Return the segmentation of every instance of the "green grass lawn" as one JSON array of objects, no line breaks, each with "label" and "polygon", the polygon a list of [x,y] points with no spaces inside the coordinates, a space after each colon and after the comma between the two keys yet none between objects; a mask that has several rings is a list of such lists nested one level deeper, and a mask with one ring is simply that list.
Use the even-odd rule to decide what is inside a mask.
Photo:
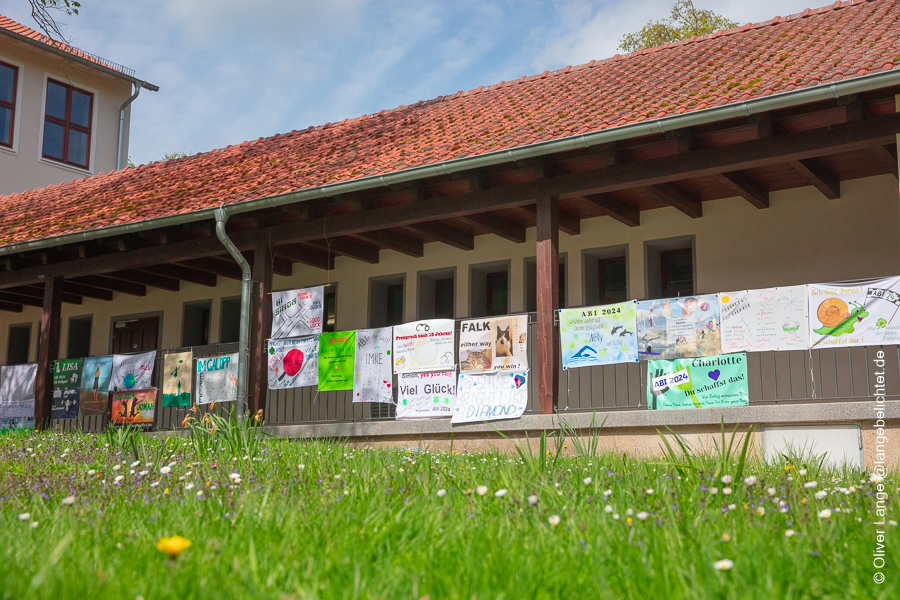
[{"label": "green grass lawn", "polygon": [[[573,446],[543,456],[470,453],[457,441],[453,453],[431,453],[425,447],[398,450],[362,449],[335,442],[265,439],[242,451],[233,445],[147,437],[132,444],[123,435],[13,434],[0,435],[0,598],[94,599],[227,598],[291,599],[314,598],[511,598],[900,598],[900,528],[887,523],[885,583],[873,584],[875,485],[861,472],[826,470],[799,460],[764,466],[751,453],[742,473],[752,484],[736,479],[737,459],[728,458],[717,474],[715,455],[697,458],[693,469],[609,454],[569,455]],[[155,548],[161,538],[175,535],[190,539],[191,545],[174,560]],[[899,521],[896,477],[890,477],[886,521]]]}]

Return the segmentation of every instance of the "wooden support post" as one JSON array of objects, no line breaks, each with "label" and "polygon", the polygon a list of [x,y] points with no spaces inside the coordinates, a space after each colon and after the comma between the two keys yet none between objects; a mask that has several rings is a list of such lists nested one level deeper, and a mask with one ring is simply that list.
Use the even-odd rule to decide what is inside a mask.
[{"label": "wooden support post", "polygon": [[539,385],[539,398],[541,414],[552,414],[556,409],[558,402],[560,351],[558,330],[555,323],[559,300],[559,219],[558,198],[549,196],[538,198],[537,207],[537,237],[536,260],[537,282],[537,363],[536,368]]},{"label": "wooden support post", "polygon": [[[251,306],[249,362],[248,400],[249,409],[248,417],[252,419],[259,409],[265,410],[268,389],[267,342],[271,334],[272,306],[273,253],[267,239],[256,244],[254,251],[252,272],[253,282],[253,293]],[[269,416],[264,414],[264,419]]]},{"label": "wooden support post", "polygon": [[34,392],[35,396],[35,428],[40,431],[50,426],[51,411],[52,385],[52,372],[53,362],[59,357],[59,351],[61,320],[61,307],[63,292],[63,277],[59,276],[51,277],[47,276],[45,280],[44,286],[43,310],[39,334],[39,347],[37,361],[37,369]]}]

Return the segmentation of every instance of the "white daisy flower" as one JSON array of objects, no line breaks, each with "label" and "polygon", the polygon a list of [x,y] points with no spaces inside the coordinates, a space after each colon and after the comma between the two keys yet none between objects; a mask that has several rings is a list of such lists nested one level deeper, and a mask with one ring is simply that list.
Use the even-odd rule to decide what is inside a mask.
[{"label": "white daisy flower", "polygon": [[717,570],[730,570],[734,566],[734,562],[729,559],[723,559],[714,563],[714,568]]},{"label": "white daisy flower", "polygon": [[637,513],[636,518],[641,521],[646,521],[649,516],[649,512],[642,511]]},{"label": "white daisy flower", "polygon": [[606,505],[604,509],[605,512],[609,514],[610,513],[612,513],[614,509],[613,508],[611,505]]},{"label": "white daisy flower", "polygon": [[37,528],[39,524],[37,521],[33,521],[30,525],[30,526],[32,529],[36,529]]},{"label": "white daisy flower", "polygon": [[139,476],[145,476],[149,473],[148,472],[147,470],[143,470],[138,473]]},{"label": "white daisy flower", "polygon": [[793,529],[789,529],[784,532],[785,537],[793,537],[796,533]]},{"label": "white daisy flower", "polygon": [[818,485],[816,481],[809,481],[804,484],[804,488],[807,489],[814,489]]},{"label": "white daisy flower", "polygon": [[798,472],[798,474],[802,476],[807,474],[807,469],[800,469]]},{"label": "white daisy flower", "polygon": [[87,475],[89,476],[93,476],[96,474],[96,470],[92,469],[91,469],[87,471]]},{"label": "white daisy flower", "polygon": [[769,487],[767,490],[768,495],[771,496],[775,496],[777,492],[776,488],[772,487]]},{"label": "white daisy flower", "polygon": [[503,488],[494,493],[495,497],[501,498],[507,494],[507,489]]},{"label": "white daisy flower", "polygon": [[613,493],[611,489],[609,489],[603,492],[603,496],[607,498]]},{"label": "white daisy flower", "polygon": [[625,513],[626,515],[626,517],[632,516],[634,515],[634,511],[630,508],[628,508]]},{"label": "white daisy flower", "polygon": [[552,528],[553,527],[557,526],[561,522],[561,518],[557,515],[553,515],[548,518],[548,521]]},{"label": "white daisy flower", "polygon": [[722,493],[725,495],[731,495],[733,490],[732,489],[731,487],[725,487],[724,489],[723,487]]},{"label": "white daisy flower", "polygon": [[22,513],[18,515],[18,519],[21,521],[25,521],[29,520],[31,516],[30,513],[25,512],[27,513]]},{"label": "white daisy flower", "polygon": [[437,496],[440,497],[445,497],[447,493],[448,492],[444,489],[441,489],[437,491]]},{"label": "white daisy flower", "polygon": [[714,495],[718,494],[718,487],[713,487],[709,488],[710,495]]},{"label": "white daisy flower", "polygon": [[121,466],[117,464],[112,467],[112,470],[117,471],[121,468]]},{"label": "white daisy flower", "polygon": [[737,506],[736,504],[730,504],[729,506],[728,504],[728,509],[732,511],[735,510],[736,510]]},{"label": "white daisy flower", "polygon": [[819,512],[818,515],[819,518],[824,518],[826,519],[831,517],[832,515],[832,510],[826,508]]},{"label": "white daisy flower", "polygon": [[164,466],[160,468],[160,473],[164,475],[166,475],[171,472],[171,467],[168,466]]},{"label": "white daisy flower", "polygon": [[188,483],[185,487],[186,490],[188,491],[194,488],[194,484],[192,483]]},{"label": "white daisy flower", "polygon": [[824,499],[827,495],[827,491],[821,490],[814,494],[814,497],[818,500]]},{"label": "white daisy flower", "polygon": [[646,490],[646,494],[648,495],[652,495],[654,493],[654,489],[652,488],[650,488]]},{"label": "white daisy flower", "polygon": [[749,486],[753,486],[754,485],[758,482],[758,478],[755,476],[750,476],[744,479],[744,481],[745,485]]},{"label": "white daisy flower", "polygon": [[130,467],[133,468],[139,466],[141,463],[142,462],[138,460],[131,463]]},{"label": "white daisy flower", "polygon": [[761,506],[757,508],[757,514],[760,516],[764,516],[766,513],[766,511],[764,507]]},{"label": "white daisy flower", "polygon": [[728,475],[725,475],[721,477],[721,482],[724,484],[730,484],[734,481],[733,480],[732,476]]},{"label": "white daisy flower", "polygon": [[160,482],[159,481],[155,481],[150,484],[151,487],[155,487],[154,488],[158,486]]},{"label": "white daisy flower", "polygon": [[583,479],[583,483],[586,485],[588,485],[592,483],[592,479],[591,477],[587,477]]},{"label": "white daisy flower", "polygon": [[483,485],[476,487],[476,493],[477,491],[478,495],[483,496],[488,492],[488,487]]},{"label": "white daisy flower", "polygon": [[229,474],[229,478],[233,481],[240,480],[241,478],[240,474],[236,472],[234,472]]},{"label": "white daisy flower", "polygon": [[615,520],[619,520],[620,517],[618,513],[614,513],[616,514],[613,514],[613,519]]},{"label": "white daisy flower", "polygon": [[527,499],[530,505],[535,505],[538,501],[538,497],[535,495],[530,495]]},{"label": "white daisy flower", "polygon": [[870,482],[873,483],[879,483],[883,481],[882,477],[876,474],[872,474],[870,478]]},{"label": "white daisy flower", "polygon": [[298,466],[301,470],[305,469],[305,464],[299,464]]},{"label": "white daisy flower", "polygon": [[63,499],[62,498],[61,504],[64,505],[71,505],[75,503],[75,496],[69,496]]},{"label": "white daisy flower", "polygon": [[117,483],[123,480],[124,478],[125,477],[121,475],[114,477],[114,483]]}]

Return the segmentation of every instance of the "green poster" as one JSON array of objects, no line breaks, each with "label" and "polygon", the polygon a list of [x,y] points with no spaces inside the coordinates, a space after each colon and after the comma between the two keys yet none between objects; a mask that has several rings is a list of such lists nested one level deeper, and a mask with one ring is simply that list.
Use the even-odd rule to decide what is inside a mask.
[{"label": "green poster", "polygon": [[79,358],[70,360],[61,360],[53,362],[52,382],[51,419],[78,419],[80,387],[83,361]]},{"label": "green poster", "polygon": [[356,331],[345,331],[341,332],[324,333],[319,336],[318,377],[318,387],[320,391],[352,390],[353,388],[356,337]]},{"label": "green poster", "polygon": [[748,405],[749,399],[746,353],[672,360],[652,360],[648,362],[647,399],[649,408],[658,409],[707,408]]}]

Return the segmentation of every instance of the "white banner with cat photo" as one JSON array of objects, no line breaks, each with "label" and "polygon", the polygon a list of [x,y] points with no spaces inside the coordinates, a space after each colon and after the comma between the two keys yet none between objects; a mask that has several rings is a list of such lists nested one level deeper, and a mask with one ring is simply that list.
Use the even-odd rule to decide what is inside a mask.
[{"label": "white banner with cat photo", "polygon": [[37,370],[37,363],[0,367],[0,418],[17,419],[23,419],[33,418],[35,414],[35,403],[34,388]]},{"label": "white banner with cat photo", "polygon": [[455,406],[457,391],[457,374],[455,370],[445,371],[414,373],[404,373],[398,375],[398,399],[395,419],[402,420],[450,417]]},{"label": "white banner with cat photo", "polygon": [[273,310],[271,339],[295,338],[316,335],[322,333],[324,305],[324,285],[315,287],[271,293]]},{"label": "white banner with cat photo", "polygon": [[268,381],[268,388],[272,390],[294,388],[317,385],[318,379],[318,336],[314,336],[306,338],[278,340],[270,339],[268,343],[267,361]]},{"label": "white banner with cat photo", "polygon": [[807,311],[807,290],[805,285],[738,291],[719,294],[722,354],[750,351],[788,351],[808,348]]},{"label": "white banner with cat photo", "polygon": [[459,351],[460,372],[473,372],[523,370],[528,370],[527,349],[528,315],[513,316],[476,319],[462,322],[460,326]]},{"label": "white banner with cat photo", "polygon": [[361,329],[356,331],[356,349],[354,363],[353,402],[370,402],[393,403],[392,379],[393,375],[391,358],[393,334],[391,327],[374,329]]},{"label": "white banner with cat photo", "polygon": [[864,282],[816,284],[809,284],[809,339],[811,348],[864,346],[900,344],[900,276],[882,279],[875,279]]},{"label": "white banner with cat photo", "polygon": [[109,392],[140,390],[152,388],[152,376],[156,355],[156,351],[137,354],[114,354]]},{"label": "white banner with cat photo", "polygon": [[458,382],[456,406],[452,414],[451,423],[455,424],[520,418],[527,408],[529,371],[509,371],[507,372],[475,373],[460,373]]},{"label": "white banner with cat photo", "polygon": [[447,370],[455,365],[454,354],[454,321],[450,319],[433,319],[393,326],[393,365],[395,373],[405,373],[440,370]]},{"label": "white banner with cat photo", "polygon": [[237,401],[238,353],[234,353],[204,358],[198,358],[196,362],[196,375],[197,405],[203,405],[218,402],[230,402]]}]

